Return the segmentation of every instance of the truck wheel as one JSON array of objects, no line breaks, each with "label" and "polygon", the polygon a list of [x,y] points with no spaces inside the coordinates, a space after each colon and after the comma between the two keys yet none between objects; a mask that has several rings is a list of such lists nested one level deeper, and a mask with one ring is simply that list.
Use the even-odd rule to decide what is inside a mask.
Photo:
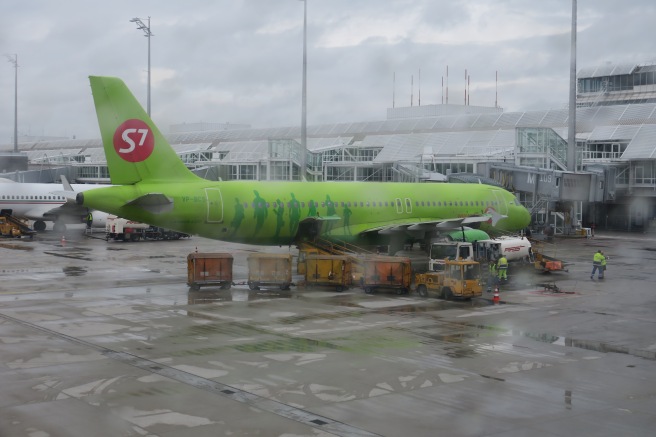
[{"label": "truck wheel", "polygon": [[249,281],[248,283],[250,290],[259,290],[259,287],[257,283]]},{"label": "truck wheel", "polygon": [[448,301],[453,299],[453,295],[452,291],[449,287],[445,287],[442,289],[442,293],[443,299],[444,299]]},{"label": "truck wheel", "polygon": [[281,290],[284,291],[285,291],[290,289],[290,285],[288,284],[282,284],[280,287]]},{"label": "truck wheel", "polygon": [[227,282],[228,283],[223,283],[220,288],[224,290],[232,288],[231,287],[231,283]]},{"label": "truck wheel", "polygon": [[417,287],[417,291],[420,296],[425,298],[426,297],[428,296],[427,287],[424,285],[422,284]]},{"label": "truck wheel", "polygon": [[373,294],[373,288],[369,287],[365,287],[364,290],[366,294]]},{"label": "truck wheel", "polygon": [[339,285],[337,286],[336,287],[336,291],[338,292],[342,292],[343,290],[343,286]]},{"label": "truck wheel", "polygon": [[195,291],[196,291],[200,290],[200,286],[197,284],[191,284],[190,286],[190,290]]}]

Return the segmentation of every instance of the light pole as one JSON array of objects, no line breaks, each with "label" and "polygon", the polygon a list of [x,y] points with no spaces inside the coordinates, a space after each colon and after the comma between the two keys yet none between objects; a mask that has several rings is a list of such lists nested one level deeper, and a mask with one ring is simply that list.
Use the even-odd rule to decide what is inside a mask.
[{"label": "light pole", "polygon": [[[568,136],[567,163],[567,170],[573,173],[577,173],[577,154],[576,150],[577,146],[576,135],[576,99],[577,79],[576,75],[577,41],[577,0],[572,0],[571,46],[570,57],[569,105]],[[574,201],[573,204],[570,225],[575,228],[580,212],[578,206],[578,201]]]},{"label": "light pole", "polygon": [[15,105],[14,112],[14,153],[18,153],[17,128],[17,75],[18,67],[17,54],[14,54],[13,57],[10,55],[5,55],[10,63],[14,64],[15,74],[15,92],[14,107]]},{"label": "light pole", "polygon": [[148,38],[148,65],[147,92],[147,113],[150,117],[151,111],[151,44],[150,37],[153,35],[150,29],[150,15],[147,19],[147,25],[139,18],[134,18],[129,21],[137,24],[137,28],[144,31],[145,36]]},{"label": "light pole", "polygon": [[303,40],[303,62],[302,85],[302,109],[301,132],[301,157],[300,180],[305,182],[306,178],[307,138],[307,0],[299,0],[304,2]]}]

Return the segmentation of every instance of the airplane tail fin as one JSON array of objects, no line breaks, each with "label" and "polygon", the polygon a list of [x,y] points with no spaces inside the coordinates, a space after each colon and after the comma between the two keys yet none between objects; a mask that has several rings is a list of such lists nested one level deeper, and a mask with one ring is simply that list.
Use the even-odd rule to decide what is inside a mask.
[{"label": "airplane tail fin", "polygon": [[143,181],[180,182],[197,180],[200,178],[191,172],[180,159],[171,146],[122,80],[112,77],[91,76],[89,77],[111,181],[114,185],[128,185]]}]

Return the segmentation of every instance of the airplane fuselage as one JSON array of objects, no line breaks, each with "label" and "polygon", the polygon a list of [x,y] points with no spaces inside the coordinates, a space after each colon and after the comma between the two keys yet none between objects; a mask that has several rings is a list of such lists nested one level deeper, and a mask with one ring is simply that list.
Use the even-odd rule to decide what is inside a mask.
[{"label": "airplane fuselage", "polygon": [[[72,224],[82,222],[87,213],[87,209],[79,206],[63,195],[64,188],[61,184],[49,183],[27,183],[8,182],[0,184],[0,211],[6,212],[14,216],[39,222],[50,221]],[[71,186],[75,192],[81,192],[98,186],[83,184],[75,184]],[[104,220],[105,214],[97,214],[94,220],[95,226],[104,226]]]},{"label": "airplane fuselage", "polygon": [[[502,189],[482,184],[380,183],[350,182],[265,182],[245,181],[215,182],[202,181],[171,184],[161,182],[109,187],[85,192],[83,196],[85,206],[139,221],[213,239],[246,243],[276,245],[290,243],[306,222],[320,223],[319,232],[323,238],[349,241],[362,232],[437,220],[482,215],[493,211],[503,217],[493,226],[500,230],[517,230],[529,225],[529,215],[512,194]],[[165,212],[150,212],[139,206],[131,206],[129,202],[148,193],[164,194],[172,203],[172,209]]]}]

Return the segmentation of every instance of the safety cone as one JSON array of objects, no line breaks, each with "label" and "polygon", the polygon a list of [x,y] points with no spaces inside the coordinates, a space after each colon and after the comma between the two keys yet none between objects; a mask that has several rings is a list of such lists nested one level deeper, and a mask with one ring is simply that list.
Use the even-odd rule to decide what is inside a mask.
[{"label": "safety cone", "polygon": [[498,304],[500,303],[499,289],[497,285],[494,290],[493,300],[493,304],[497,305]]},{"label": "safety cone", "polygon": [[66,246],[66,240],[64,235],[62,235],[61,240],[61,246],[64,247]]}]

